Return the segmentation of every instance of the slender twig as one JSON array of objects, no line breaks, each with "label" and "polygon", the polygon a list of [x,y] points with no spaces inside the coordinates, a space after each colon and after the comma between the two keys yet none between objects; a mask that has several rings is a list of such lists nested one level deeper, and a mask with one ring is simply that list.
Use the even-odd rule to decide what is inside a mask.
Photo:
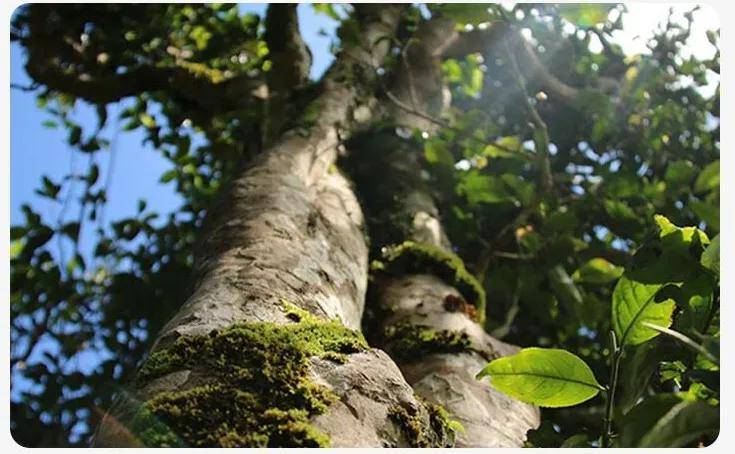
[{"label": "slender twig", "polygon": [[607,397],[604,424],[602,438],[602,447],[610,447],[610,443],[613,432],[614,403],[619,373],[620,364],[623,353],[622,345],[618,345],[614,331],[610,331],[610,338],[611,359],[610,370],[610,376]]},{"label": "slender twig", "polygon": [[15,83],[10,83],[10,88],[26,92],[34,91],[40,87],[40,83],[35,82],[29,85],[23,85]]},{"label": "slender twig", "polygon": [[[111,187],[115,164],[118,146],[119,126],[120,119],[119,114],[119,107],[116,111],[113,136],[110,145],[110,157],[108,162],[107,173],[105,176],[104,188],[104,192],[106,200],[109,200],[109,192]],[[107,203],[104,203],[101,207],[98,217],[98,230],[102,230],[104,228]]]},{"label": "slender twig", "polygon": [[503,44],[516,77],[516,82],[525,101],[525,104],[533,123],[537,134],[534,134],[536,145],[537,162],[539,174],[539,183],[543,191],[550,194],[553,190],[553,182],[551,172],[549,153],[549,147],[550,141],[547,126],[539,114],[535,107],[531,102],[524,76],[520,69],[516,59],[506,39]]},{"label": "slender twig", "polygon": [[683,343],[693,350],[701,354],[710,361],[717,364],[719,363],[719,359],[714,356],[701,345],[697,343],[685,335],[676,331],[660,326],[646,322],[641,322],[642,325],[666,335],[667,335]]}]

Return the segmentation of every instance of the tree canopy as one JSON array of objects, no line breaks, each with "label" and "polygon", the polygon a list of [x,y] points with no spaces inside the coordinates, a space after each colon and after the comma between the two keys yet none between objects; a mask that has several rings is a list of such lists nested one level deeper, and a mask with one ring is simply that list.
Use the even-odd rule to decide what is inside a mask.
[{"label": "tree canopy", "polygon": [[[374,69],[380,82],[374,96],[387,106],[421,118],[430,128],[412,129],[388,123],[373,125],[377,142],[387,135],[418,156],[416,174],[428,185],[455,253],[462,261],[469,294],[483,294],[483,328],[496,338],[525,348],[517,355],[493,361],[481,372],[501,391],[544,408],[541,427],[528,435],[528,446],[686,446],[714,441],[719,429],[719,31],[707,35],[716,52],[708,60],[684,53],[692,28],[693,11],[681,21],[666,17],[642,54],[627,55],[611,36],[623,27],[624,6],[609,4],[518,4],[510,8],[492,4],[406,5],[387,63]],[[13,385],[29,383],[11,397],[11,428],[15,440],[26,446],[84,446],[121,385],[133,377],[153,339],[191,291],[192,256],[205,216],[241,164],[259,154],[274,139],[269,130],[304,127],[321,113],[310,102],[321,83],[281,69],[278,59],[308,58],[294,46],[289,27],[278,27],[277,18],[243,14],[232,4],[35,4],[19,7],[12,20],[10,40],[22,46],[38,107],[49,114],[48,126],[67,130],[69,146],[89,159],[85,172],[40,181],[37,193],[64,206],[68,186],[82,187],[76,219],[50,219],[24,205],[25,221],[11,226],[11,369]],[[108,113],[115,104],[124,106],[122,131],[138,130],[170,164],[159,182],[174,186],[184,203],[173,213],[162,217],[141,200],[136,215],[113,222],[99,222],[107,200],[97,156],[109,152]],[[413,59],[414,32],[431,17],[450,18],[462,37],[444,55],[440,70],[452,102],[438,117],[420,112],[391,92],[390,84]],[[337,54],[360,33],[352,6],[315,3],[314,9],[340,22],[331,50]],[[375,274],[392,259],[375,233],[370,244]],[[355,183],[381,196],[381,174],[354,174]],[[95,108],[98,124],[77,124],[73,112],[80,104]],[[81,231],[95,231],[94,249],[89,255],[78,246]],[[90,371],[79,370],[77,357],[92,353],[100,363]],[[279,86],[295,92],[278,103]],[[263,122],[278,117],[279,129]],[[386,233],[402,224],[385,224]],[[388,151],[374,159],[392,159]]]}]

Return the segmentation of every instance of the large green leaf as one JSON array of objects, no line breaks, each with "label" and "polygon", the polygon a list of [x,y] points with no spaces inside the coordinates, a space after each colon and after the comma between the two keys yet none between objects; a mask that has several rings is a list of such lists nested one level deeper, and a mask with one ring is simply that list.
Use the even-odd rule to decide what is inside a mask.
[{"label": "large green leaf", "polygon": [[623,268],[617,266],[602,258],[597,257],[590,260],[582,265],[573,273],[572,278],[574,282],[596,284],[604,285],[612,282],[619,278],[623,272]]},{"label": "large green leaf", "polygon": [[642,325],[642,321],[669,328],[671,324],[675,303],[671,299],[661,302],[654,302],[657,292],[665,285],[657,283],[651,284],[638,282],[624,275],[618,282],[614,290],[612,298],[612,324],[620,344],[637,345],[658,336],[659,332]]},{"label": "large green leaf", "polygon": [[491,361],[476,377],[481,378],[489,375],[493,387],[521,401],[544,407],[563,407],[575,405],[590,399],[604,389],[597,381],[592,371],[582,359],[566,350],[538,348],[525,348],[516,354]]},{"label": "large green leaf", "polygon": [[719,408],[700,401],[694,400],[682,393],[677,394],[663,394],[651,397],[638,404],[623,420],[623,424],[620,429],[619,446],[624,447],[685,447],[703,437],[713,438],[719,432]]},{"label": "large green leaf", "polygon": [[498,177],[482,174],[474,169],[463,175],[457,186],[457,192],[466,197],[470,206],[474,206],[484,203],[491,204],[511,201],[513,198],[503,181]]}]

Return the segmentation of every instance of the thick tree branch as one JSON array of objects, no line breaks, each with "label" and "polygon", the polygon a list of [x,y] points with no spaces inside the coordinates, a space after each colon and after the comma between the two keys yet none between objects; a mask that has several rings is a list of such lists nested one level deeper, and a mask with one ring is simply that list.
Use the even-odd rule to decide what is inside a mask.
[{"label": "thick tree branch", "polygon": [[266,74],[266,80],[268,87],[268,98],[263,129],[265,147],[269,146],[278,134],[285,123],[287,116],[287,108],[292,93],[305,85],[308,81],[311,62],[311,53],[300,35],[297,14],[297,4],[270,4],[267,11],[265,39],[269,52],[269,56],[272,66]]},{"label": "thick tree branch", "polygon": [[47,21],[53,12],[47,5],[29,5],[24,12],[27,32],[18,38],[27,52],[26,71],[36,83],[42,84],[52,90],[69,94],[95,104],[103,104],[115,102],[127,97],[146,92],[167,91],[175,98],[184,99],[201,112],[219,112],[242,108],[244,101],[253,99],[253,94],[263,83],[244,74],[225,77],[224,73],[176,57],[173,62],[164,64],[140,61],[133,65],[117,66],[109,64],[103,55],[86,55],[82,49],[59,38],[53,28],[49,28]]}]

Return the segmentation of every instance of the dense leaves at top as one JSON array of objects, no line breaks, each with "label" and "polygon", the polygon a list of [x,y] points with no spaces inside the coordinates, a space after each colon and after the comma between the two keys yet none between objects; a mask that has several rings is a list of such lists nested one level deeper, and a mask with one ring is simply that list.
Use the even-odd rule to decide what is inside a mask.
[{"label": "dense leaves at top", "polygon": [[[616,415],[635,414],[641,423],[632,430],[618,423],[621,445],[688,445],[711,441],[714,409],[719,399],[719,366],[675,337],[638,322],[644,321],[685,336],[717,357],[719,330],[719,51],[706,61],[681,53],[691,31],[691,14],[682,23],[666,17],[643,55],[625,55],[610,36],[622,27],[620,5],[520,5],[513,6],[430,5],[426,13],[453,18],[467,35],[501,25],[524,38],[543,66],[542,72],[520,53],[511,38],[494,39],[479,52],[445,59],[441,67],[453,101],[435,134],[395,129],[402,139],[411,135],[422,144],[423,176],[430,182],[449,236],[468,269],[484,284],[487,295],[486,330],[516,345],[572,351],[601,383],[609,375],[610,330],[624,350],[615,409]],[[133,374],[153,336],[186,296],[194,245],[206,211],[237,165],[260,150],[265,73],[271,68],[261,19],[239,13],[235,5],[85,5],[24,5],[14,14],[10,35],[25,51],[39,107],[49,114],[46,126],[66,129],[69,145],[88,162],[87,171],[39,182],[38,195],[79,210],[73,217],[45,218],[26,205],[23,221],[11,227],[11,425],[15,439],[27,446],[84,445],[115,390]],[[112,151],[108,111],[121,110],[122,129],[143,131],[146,141],[171,163],[160,182],[174,185],[183,202],[173,214],[162,216],[140,202],[138,211],[127,218],[105,221],[106,181],[98,156]],[[595,390],[576,408],[544,409],[542,427],[528,436],[533,446],[587,445],[601,434],[606,401]],[[338,37],[348,40],[354,27],[349,7],[318,6],[318,10],[344,23]],[[396,42],[396,59],[422,14],[407,6],[406,20]],[[95,108],[99,122],[93,125],[76,123],[73,109],[80,106]],[[565,84],[573,96],[549,86],[549,75]],[[94,248],[80,246],[84,232],[93,238]],[[685,438],[656,438],[685,433],[676,427],[692,427]],[[716,51],[718,32],[707,35]],[[657,427],[667,414],[673,425]],[[389,79],[392,64],[383,69]]]}]

